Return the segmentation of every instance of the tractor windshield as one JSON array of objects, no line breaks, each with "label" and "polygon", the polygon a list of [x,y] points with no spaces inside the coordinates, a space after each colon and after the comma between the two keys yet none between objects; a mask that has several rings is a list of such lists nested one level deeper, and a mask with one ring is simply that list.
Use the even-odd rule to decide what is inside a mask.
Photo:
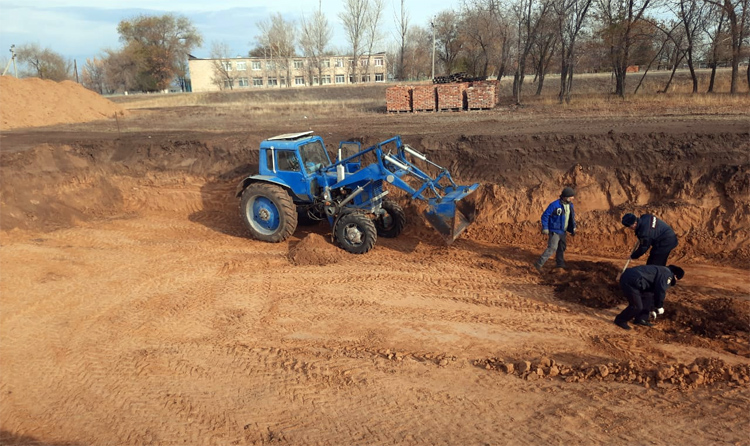
[{"label": "tractor windshield", "polygon": [[325,149],[319,140],[315,140],[300,146],[300,152],[306,173],[312,173],[321,168],[329,165],[330,162]]}]

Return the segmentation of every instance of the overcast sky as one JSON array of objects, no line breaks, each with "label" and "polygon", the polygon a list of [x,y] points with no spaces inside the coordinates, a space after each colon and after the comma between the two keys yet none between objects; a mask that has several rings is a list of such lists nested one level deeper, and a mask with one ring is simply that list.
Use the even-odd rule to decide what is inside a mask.
[{"label": "overcast sky", "polygon": [[[97,56],[106,48],[116,49],[121,47],[116,29],[119,22],[141,14],[160,15],[169,12],[183,15],[189,18],[204,38],[203,47],[192,51],[196,57],[209,57],[212,43],[223,42],[229,45],[233,55],[246,55],[255,44],[255,38],[258,34],[257,24],[279,11],[287,20],[297,20],[304,15],[309,17],[318,7],[318,0],[184,0],[180,1],[146,0],[121,0],[117,2],[106,0],[0,0],[0,60],[8,61],[10,45],[34,43],[52,50],[70,59],[76,59],[81,67],[86,58]],[[458,6],[458,0],[405,0],[411,26],[429,27],[430,18],[438,12]],[[334,31],[332,47],[343,50],[348,47],[338,14],[343,10],[343,0],[322,0],[322,9]],[[400,0],[385,0],[386,5],[382,22],[385,29],[381,51],[396,40],[394,11],[400,7]]]}]

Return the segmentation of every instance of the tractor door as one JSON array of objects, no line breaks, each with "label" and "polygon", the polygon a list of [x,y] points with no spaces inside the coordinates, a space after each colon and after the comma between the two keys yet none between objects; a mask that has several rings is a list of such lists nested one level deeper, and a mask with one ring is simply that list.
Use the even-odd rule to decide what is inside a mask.
[{"label": "tractor door", "polygon": [[[309,193],[307,180],[301,168],[302,164],[295,150],[276,149],[267,151],[267,158],[268,166],[275,166],[275,175],[291,188],[295,195],[307,198]],[[272,158],[275,154],[275,164]]]}]

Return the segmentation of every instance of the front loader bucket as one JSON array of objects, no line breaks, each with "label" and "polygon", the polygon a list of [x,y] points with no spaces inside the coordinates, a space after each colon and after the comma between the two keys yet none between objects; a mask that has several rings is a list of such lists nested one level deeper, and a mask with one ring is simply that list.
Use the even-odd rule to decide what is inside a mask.
[{"label": "front loader bucket", "polygon": [[471,222],[462,212],[457,209],[457,203],[479,187],[479,183],[470,186],[458,186],[456,189],[449,192],[442,198],[430,198],[428,201],[429,207],[423,214],[427,220],[443,237],[449,246],[468,226]]}]

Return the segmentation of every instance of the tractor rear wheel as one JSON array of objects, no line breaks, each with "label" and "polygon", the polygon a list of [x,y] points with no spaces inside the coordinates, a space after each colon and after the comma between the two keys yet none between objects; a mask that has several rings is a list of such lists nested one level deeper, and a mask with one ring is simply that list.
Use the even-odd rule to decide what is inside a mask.
[{"label": "tractor rear wheel", "polygon": [[291,197],[282,187],[267,183],[252,183],[243,191],[240,206],[240,213],[253,237],[259,240],[269,242],[279,242],[283,241],[293,234],[297,225],[297,215],[296,208]]},{"label": "tractor rear wheel", "polygon": [[388,238],[394,238],[400,235],[406,224],[406,217],[404,211],[398,203],[388,200],[383,200],[382,207],[387,213],[379,215],[375,222],[377,233],[380,236]]},{"label": "tractor rear wheel", "polygon": [[337,221],[334,228],[334,234],[337,242],[345,251],[355,254],[363,254],[372,249],[376,242],[377,238],[377,234],[375,226],[371,219],[363,213],[353,212],[341,216]]}]

